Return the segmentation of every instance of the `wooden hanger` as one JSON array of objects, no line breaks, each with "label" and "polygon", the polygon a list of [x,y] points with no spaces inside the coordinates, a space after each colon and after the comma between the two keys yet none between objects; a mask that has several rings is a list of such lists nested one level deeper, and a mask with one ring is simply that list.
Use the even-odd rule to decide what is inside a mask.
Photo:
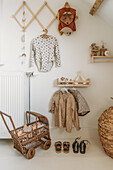
[{"label": "wooden hanger", "polygon": [[62,90],[60,91],[65,92],[69,93],[67,89],[65,87],[60,89]]},{"label": "wooden hanger", "polygon": [[46,29],[44,29],[43,32],[46,32],[40,36],[43,38],[46,38],[50,36],[48,34],[47,36],[48,30]]},{"label": "wooden hanger", "polygon": [[72,90],[78,90],[74,87],[72,87]]}]

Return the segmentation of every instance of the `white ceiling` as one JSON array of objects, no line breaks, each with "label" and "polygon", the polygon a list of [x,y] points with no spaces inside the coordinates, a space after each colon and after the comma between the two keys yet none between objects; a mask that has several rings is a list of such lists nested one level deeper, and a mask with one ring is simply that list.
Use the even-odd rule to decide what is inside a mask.
[{"label": "white ceiling", "polygon": [[[109,25],[113,26],[113,0],[104,0],[101,5],[97,11],[94,15],[97,16],[97,15],[102,18],[102,19],[106,21],[106,24],[111,24]],[[81,1],[85,1],[90,8],[89,11],[91,9],[95,1],[96,0],[83,0]]]}]

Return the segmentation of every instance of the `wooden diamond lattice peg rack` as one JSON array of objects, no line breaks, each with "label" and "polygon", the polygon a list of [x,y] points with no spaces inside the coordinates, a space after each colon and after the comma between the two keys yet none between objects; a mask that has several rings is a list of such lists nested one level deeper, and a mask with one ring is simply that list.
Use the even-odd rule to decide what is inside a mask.
[{"label": "wooden diamond lattice peg rack", "polygon": [[[52,24],[57,18],[56,14],[55,14],[48,4],[49,3],[45,2],[44,3],[41,7],[37,12],[35,15],[35,18],[39,24],[42,28],[44,30],[48,30],[49,28]],[[38,19],[37,17],[38,15],[42,10],[45,6],[46,6],[53,15],[54,17],[50,23],[48,24],[46,28],[42,25],[42,24]]]},{"label": "wooden diamond lattice peg rack", "polygon": [[[25,32],[28,27],[33,21],[35,19],[34,16],[35,16],[31,9],[30,8],[24,0],[22,4],[23,5],[21,5],[12,17],[15,19],[18,24],[22,29],[24,32]],[[23,8],[26,7],[33,17],[32,18],[28,23],[27,25],[23,26],[17,18],[18,17],[16,17],[19,12],[19,10],[20,12],[22,8]]]},{"label": "wooden diamond lattice peg rack", "polygon": [[93,16],[96,12],[104,0],[96,0],[94,4],[89,13]]},{"label": "wooden diamond lattice peg rack", "polygon": [[[52,24],[57,18],[57,16],[56,15],[47,3],[48,2],[44,2],[44,3],[37,12],[35,15],[32,10],[30,8],[24,0],[23,3],[18,9],[13,16],[13,17],[21,28],[22,28],[23,31],[27,31],[26,30],[29,26],[34,20],[35,19],[39,24],[42,28],[44,30],[48,30],[49,28]],[[45,6],[46,6],[53,15],[54,17],[50,23],[48,24],[46,28],[44,27],[42,23],[41,23],[37,17],[38,15],[42,10]],[[27,25],[23,26],[19,21],[16,16],[19,12],[24,6],[26,7],[33,17],[32,18],[28,23]]]}]

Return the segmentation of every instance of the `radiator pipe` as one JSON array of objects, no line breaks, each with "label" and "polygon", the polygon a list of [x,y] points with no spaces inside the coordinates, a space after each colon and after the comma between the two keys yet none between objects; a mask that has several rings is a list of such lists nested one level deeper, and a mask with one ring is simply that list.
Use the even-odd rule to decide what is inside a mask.
[{"label": "radiator pipe", "polygon": [[[28,76],[29,84],[29,112],[31,109],[31,76],[37,76],[38,74],[39,73],[30,72],[26,72],[27,78]],[[30,122],[30,113],[29,115],[29,124]]]},{"label": "radiator pipe", "polygon": [[[30,91],[31,87],[31,81],[30,80],[32,75],[33,77],[33,72],[26,72],[27,77],[28,75],[29,87],[29,112],[31,109],[31,89]],[[29,119],[28,117],[29,120],[29,124],[30,122],[30,115],[29,113]]]}]

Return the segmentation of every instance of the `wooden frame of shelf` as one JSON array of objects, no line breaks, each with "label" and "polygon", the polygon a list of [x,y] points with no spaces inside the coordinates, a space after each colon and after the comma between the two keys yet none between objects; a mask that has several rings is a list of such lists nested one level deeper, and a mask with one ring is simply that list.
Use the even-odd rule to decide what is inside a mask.
[{"label": "wooden frame of shelf", "polygon": [[[73,80],[73,85],[71,81],[71,85],[70,83],[69,85],[70,81],[64,82],[66,81],[59,81],[59,79],[57,79],[57,87],[76,87],[80,88],[89,87],[90,85],[90,79],[87,80],[89,81],[85,80],[87,81],[80,82],[80,85],[79,83],[77,84],[76,85]],[[83,84],[84,83],[86,84]]]},{"label": "wooden frame of shelf", "polygon": [[92,63],[96,63],[107,62],[113,62],[113,56],[91,56],[92,60]]}]

